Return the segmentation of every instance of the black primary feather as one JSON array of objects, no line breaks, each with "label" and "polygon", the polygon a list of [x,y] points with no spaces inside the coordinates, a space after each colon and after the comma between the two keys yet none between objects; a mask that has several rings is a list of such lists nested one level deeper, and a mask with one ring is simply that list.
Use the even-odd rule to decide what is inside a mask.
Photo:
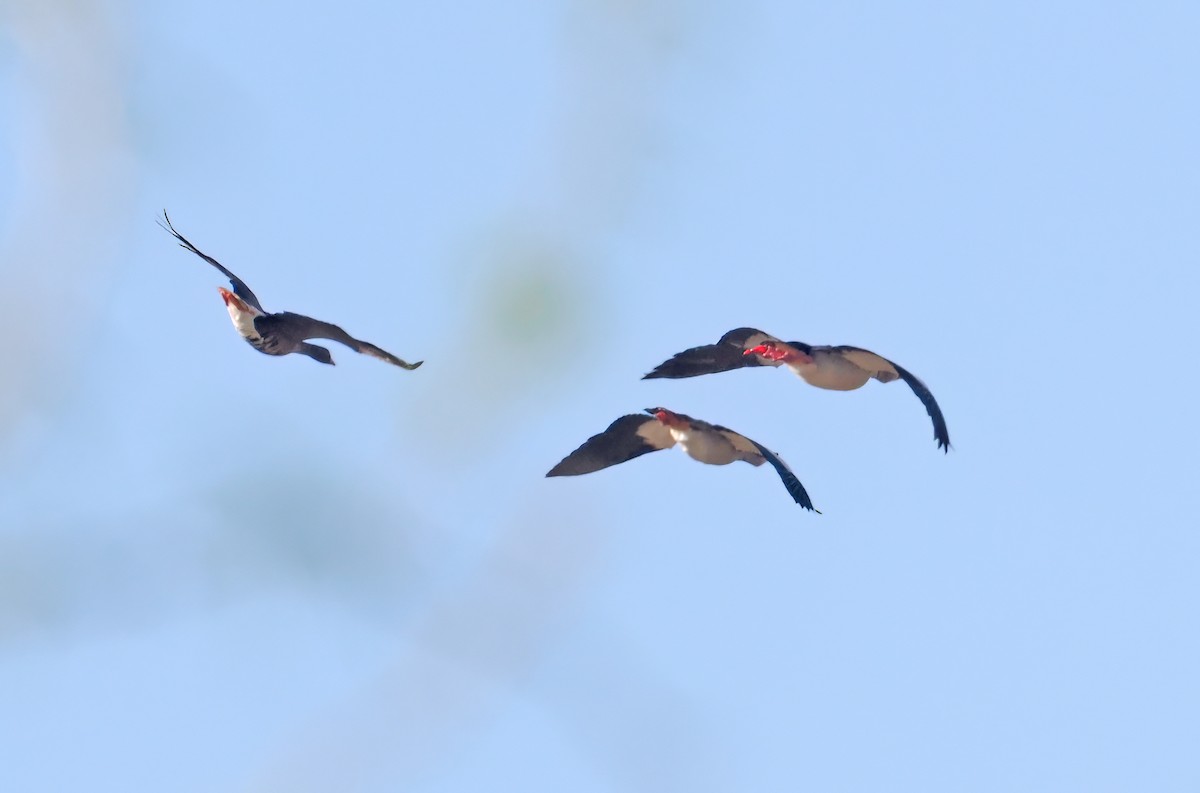
[{"label": "black primary feather", "polygon": [[818,514],[823,514],[818,510],[816,510],[803,485],[790,469],[772,452],[765,447],[751,439],[747,438],[776,470],[783,482],[787,491],[799,505]]},{"label": "black primary feather", "polygon": [[197,248],[173,227],[165,209],[163,209],[163,218],[166,224],[159,220],[159,225],[169,232],[178,241],[181,246],[200,257],[223,273],[230,281],[235,295],[261,312],[266,313],[258,299],[249,287],[238,277],[212,257],[204,253]]},{"label": "black primary feather", "polygon": [[924,405],[932,421],[934,428],[934,436],[939,447],[947,454],[950,449],[950,441],[948,433],[948,428],[940,408],[929,389],[919,379],[897,364],[891,362],[896,371],[909,386]]}]

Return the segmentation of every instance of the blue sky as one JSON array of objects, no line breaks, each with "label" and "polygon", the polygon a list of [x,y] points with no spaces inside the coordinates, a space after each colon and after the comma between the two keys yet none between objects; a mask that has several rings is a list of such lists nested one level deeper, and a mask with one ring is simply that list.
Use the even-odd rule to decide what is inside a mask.
[{"label": "blue sky", "polygon": [[[0,249],[4,384],[0,391],[0,786],[7,790],[305,791],[1196,790],[1200,700],[1193,372],[1200,126],[1194,103],[1200,14],[1190,4],[990,3],[858,4],[623,2],[404,4],[44,3],[0,9]],[[749,370],[678,382],[638,380],[665,357],[746,324],[810,344],[857,344],[893,359],[926,381],[944,410],[955,450],[938,453],[924,409],[902,383],[840,393],[811,389],[783,370]],[[545,480],[544,471],[617,416],[658,404],[740,430],[788,460],[824,515],[799,510],[769,469],[701,466],[670,450],[585,477]],[[224,282],[153,223],[165,206],[181,232],[248,281],[268,309],[313,313],[424,367],[411,374],[337,347],[334,366],[261,356],[236,337],[215,289]]]}]

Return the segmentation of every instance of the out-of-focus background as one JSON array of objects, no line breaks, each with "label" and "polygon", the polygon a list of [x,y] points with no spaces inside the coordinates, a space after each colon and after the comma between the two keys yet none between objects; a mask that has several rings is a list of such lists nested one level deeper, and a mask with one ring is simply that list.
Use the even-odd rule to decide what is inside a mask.
[{"label": "out-of-focus background", "polygon": [[[1195,363],[1200,156],[1196,92],[1200,14],[1191,3],[1037,2],[864,4],[599,0],[491,3],[6,0],[0,9],[0,783],[4,791],[838,791],[1195,790],[1200,786]],[[925,380],[945,410],[955,449],[941,455],[922,406],[902,383],[839,394],[809,388],[785,371],[749,370],[684,381],[639,381],[660,360],[744,324],[815,344],[857,344],[892,358]],[[544,479],[545,470],[617,416],[659,404],[738,429],[781,453],[825,514],[796,507],[769,468],[701,466],[674,449],[581,478]],[[244,278],[270,309],[320,316],[425,367],[410,374],[332,344],[337,366],[259,355],[236,336],[215,288],[226,282],[154,224],[165,206],[181,232]]]}]

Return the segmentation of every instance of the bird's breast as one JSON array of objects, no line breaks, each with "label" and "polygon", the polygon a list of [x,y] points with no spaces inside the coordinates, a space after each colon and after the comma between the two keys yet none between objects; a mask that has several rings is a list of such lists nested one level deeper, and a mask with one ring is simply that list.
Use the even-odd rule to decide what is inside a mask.
[{"label": "bird's breast", "polygon": [[862,387],[870,378],[872,374],[838,354],[821,351],[815,351],[811,363],[792,365],[793,370],[808,383],[816,387],[832,390],[852,390]]},{"label": "bird's breast", "polygon": [[740,458],[738,452],[730,442],[718,433],[691,429],[681,429],[671,428],[672,435],[676,441],[690,457],[703,463],[717,465],[726,465]]}]

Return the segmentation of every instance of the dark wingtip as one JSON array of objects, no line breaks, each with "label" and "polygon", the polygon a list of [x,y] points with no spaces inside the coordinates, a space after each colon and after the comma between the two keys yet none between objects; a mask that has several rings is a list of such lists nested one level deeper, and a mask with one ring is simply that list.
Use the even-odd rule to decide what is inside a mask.
[{"label": "dark wingtip", "polygon": [[802,507],[821,515],[821,511],[816,509],[810,497],[801,482],[792,474],[793,481],[789,483],[785,481],[789,494],[791,494],[795,502]]},{"label": "dark wingtip", "polygon": [[[816,509],[811,500],[808,496],[806,491],[803,490],[801,484],[801,493],[792,495],[797,504],[810,511],[812,511],[818,514],[823,514],[820,510]],[[803,499],[799,496],[803,495]]]},{"label": "dark wingtip", "polygon": [[676,367],[673,367],[674,359],[671,359],[660,364],[642,377],[643,380],[652,379],[673,379],[678,377]]},{"label": "dark wingtip", "polygon": [[694,376],[698,373],[685,370],[678,361],[676,357],[664,362],[656,367],[650,372],[644,375],[642,379],[681,379]]}]

